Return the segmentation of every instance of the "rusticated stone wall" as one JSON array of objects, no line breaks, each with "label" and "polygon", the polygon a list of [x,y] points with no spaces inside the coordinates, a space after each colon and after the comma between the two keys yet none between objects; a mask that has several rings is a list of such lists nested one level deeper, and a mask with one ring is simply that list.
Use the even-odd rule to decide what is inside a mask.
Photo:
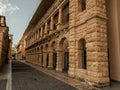
[{"label": "rusticated stone wall", "polygon": [[87,84],[95,86],[104,86],[109,85],[109,80],[108,61],[108,57],[107,50],[108,46],[107,41],[107,26],[106,5],[106,0],[55,0],[55,1],[45,14],[34,27],[29,28],[30,30],[28,37],[26,39],[26,60],[31,63],[34,64],[38,65],[45,68],[53,69],[59,72],[68,73],[68,76],[77,78],[81,80],[86,82]]},{"label": "rusticated stone wall", "polygon": [[0,70],[4,64],[7,63],[8,63],[8,53],[9,45],[9,41],[8,28],[6,25],[5,20],[5,16],[0,16]]}]

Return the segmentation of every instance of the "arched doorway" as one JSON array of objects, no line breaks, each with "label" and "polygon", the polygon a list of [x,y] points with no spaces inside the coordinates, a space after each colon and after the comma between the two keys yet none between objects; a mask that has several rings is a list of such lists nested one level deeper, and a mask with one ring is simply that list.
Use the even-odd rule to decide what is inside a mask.
[{"label": "arched doorway", "polygon": [[46,51],[46,67],[48,67],[49,63],[49,56],[48,49],[48,45],[47,43],[45,47]]},{"label": "arched doorway", "polygon": [[52,44],[53,57],[53,69],[56,69],[57,61],[57,54],[56,49],[56,45],[55,40]]},{"label": "arched doorway", "polygon": [[35,48],[34,57],[34,64],[36,64],[36,61],[38,60],[36,60],[37,48]]},{"label": "arched doorway", "polygon": [[61,42],[60,43],[60,47],[62,51],[63,55],[62,56],[63,61],[62,59],[62,71],[64,72],[68,72],[69,68],[69,53],[68,44],[68,40],[66,38],[62,38]]},{"label": "arched doorway", "polygon": [[43,66],[43,46],[41,46],[41,58],[40,56],[41,60],[41,66]]},{"label": "arched doorway", "polygon": [[37,47],[37,64],[39,64],[39,47]]}]

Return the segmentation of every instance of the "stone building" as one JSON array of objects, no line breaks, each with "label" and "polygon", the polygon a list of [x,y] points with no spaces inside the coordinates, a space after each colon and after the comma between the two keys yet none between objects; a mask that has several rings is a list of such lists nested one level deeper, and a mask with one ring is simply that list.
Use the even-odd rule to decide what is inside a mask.
[{"label": "stone building", "polygon": [[15,44],[12,48],[11,54],[12,58],[12,60],[17,60],[17,49]]},{"label": "stone building", "polygon": [[9,34],[9,60],[12,60],[12,51],[13,39],[13,35],[11,34]]},{"label": "stone building", "polygon": [[0,70],[4,64],[7,63],[8,63],[8,56],[9,42],[9,37],[8,32],[9,30],[7,26],[6,27],[5,16],[0,16]]},{"label": "stone building", "polygon": [[119,7],[120,1],[118,0],[64,0],[42,0],[40,4],[28,26],[25,32],[27,34],[26,39],[26,60],[31,63],[34,64],[38,65],[45,68],[57,70],[55,71],[68,74],[68,76],[80,79],[81,80],[86,82],[87,84],[95,86],[104,86],[109,85],[111,80],[115,80],[120,81],[120,69],[119,71],[120,65],[120,29],[119,25],[120,23],[120,17],[117,17],[120,15],[119,11]]},{"label": "stone building", "polygon": [[28,36],[29,28],[27,31],[27,28],[23,35],[18,44],[16,47],[17,52],[17,56],[16,56],[18,60],[25,60],[26,59],[25,54],[26,40],[27,34]]},{"label": "stone building", "polygon": [[21,41],[20,39],[20,41],[16,48],[17,48],[17,59],[19,60],[23,60],[25,56],[25,50],[24,41]]}]

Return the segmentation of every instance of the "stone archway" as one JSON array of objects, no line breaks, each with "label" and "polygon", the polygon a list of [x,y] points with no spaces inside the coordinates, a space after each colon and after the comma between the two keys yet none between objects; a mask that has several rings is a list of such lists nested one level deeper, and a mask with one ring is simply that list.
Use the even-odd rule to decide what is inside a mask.
[{"label": "stone archway", "polygon": [[34,57],[35,55],[35,60],[34,64],[37,64],[37,48],[35,48],[35,53]]},{"label": "stone archway", "polygon": [[46,44],[45,47],[46,55],[46,59],[45,57],[46,61],[46,65],[44,66],[48,67],[49,63],[49,57],[48,48],[48,44]]},{"label": "stone archway", "polygon": [[52,44],[51,48],[52,46],[53,58],[53,69],[56,69],[57,61],[57,57],[56,46],[56,42],[54,41],[53,40]]},{"label": "stone archway", "polygon": [[40,61],[42,68],[43,66],[43,46],[41,46],[41,55],[40,59],[41,57],[41,63]]},{"label": "stone archway", "polygon": [[34,51],[35,50],[31,49],[31,62],[33,65],[33,55]]},{"label": "stone archway", "polygon": [[62,62],[61,60],[62,68],[63,73],[64,72],[68,72],[69,68],[69,55],[68,42],[67,37],[66,39],[65,37],[61,39],[60,44],[60,50],[62,50],[62,56],[61,54]]},{"label": "stone archway", "polygon": [[39,63],[39,47],[37,47],[37,60],[36,58],[37,62],[37,66]]},{"label": "stone archway", "polygon": [[36,61],[36,48],[34,48],[34,52],[33,55],[34,56],[33,59],[34,57],[33,61],[34,65]]}]

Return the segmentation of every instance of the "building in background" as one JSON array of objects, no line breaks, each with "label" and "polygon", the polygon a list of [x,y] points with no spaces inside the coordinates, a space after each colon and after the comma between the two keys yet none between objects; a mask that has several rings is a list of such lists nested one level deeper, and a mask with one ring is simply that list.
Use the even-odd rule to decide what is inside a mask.
[{"label": "building in background", "polygon": [[[113,80],[120,81],[120,41],[120,8],[120,0],[66,0],[42,0],[39,6],[29,24],[22,38],[25,37],[26,42],[25,51],[26,60],[31,63],[39,66],[42,67],[56,70],[57,72],[66,73],[71,77],[78,78],[81,80],[86,82],[86,84],[96,86],[106,86],[110,84],[111,80]],[[19,43],[19,48],[23,45]]]},{"label": "building in background", "polygon": [[9,45],[9,33],[8,35],[9,29],[6,24],[5,16],[0,16],[0,70],[4,64],[7,63],[8,63],[8,59]]},{"label": "building in background", "polygon": [[17,60],[17,46],[15,44],[12,48],[11,53],[11,60]]},{"label": "building in background", "polygon": [[17,60],[25,60],[26,59],[25,54],[26,40],[25,42],[26,36],[27,35],[23,35],[23,36],[16,47],[17,51]]},{"label": "building in background", "polygon": [[24,47],[23,46],[23,42],[21,40],[17,46],[17,60],[22,60],[23,58],[23,51]]},{"label": "building in background", "polygon": [[[26,58],[26,49],[25,51],[26,47],[26,39],[28,36],[30,32],[30,28],[34,26],[30,24],[26,29],[23,35],[18,44],[17,46],[16,44],[17,55],[16,56],[17,60],[25,60]],[[30,23],[32,23],[31,21]]]},{"label": "building in background", "polygon": [[13,39],[13,35],[11,34],[9,34],[9,60],[12,60],[12,51]]}]

